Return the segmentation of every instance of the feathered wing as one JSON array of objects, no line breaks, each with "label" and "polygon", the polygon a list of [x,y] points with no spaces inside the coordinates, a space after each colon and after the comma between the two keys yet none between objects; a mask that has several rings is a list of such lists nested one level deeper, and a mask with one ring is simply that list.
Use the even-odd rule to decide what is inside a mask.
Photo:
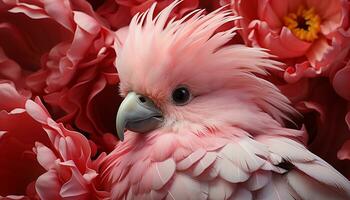
[{"label": "feathered wing", "polygon": [[[296,194],[302,199],[323,199],[327,200],[330,199],[334,200],[341,199],[350,199],[350,182],[335,169],[320,158],[309,151],[301,144],[289,138],[262,136],[259,141],[267,145],[271,154],[279,156],[284,160],[291,163],[294,166],[292,170],[282,175],[284,181],[280,181],[280,175],[275,174],[276,180],[272,181],[271,184],[278,185],[274,188],[281,187],[288,187],[288,191],[292,194]],[[267,192],[262,192],[263,199],[272,199]]]},{"label": "feathered wing", "polygon": [[[202,185],[201,197],[204,199],[206,193],[207,199],[230,199],[287,200],[306,200],[321,199],[344,200],[350,198],[350,182],[332,167],[320,158],[310,152],[301,144],[291,139],[282,137],[268,137],[264,136],[256,141],[248,137],[241,138],[235,142],[228,143],[221,148],[214,151],[206,151],[202,149],[189,155],[187,158],[177,164],[177,173],[181,173],[192,181]],[[291,169],[284,169],[278,166],[282,161],[288,161],[292,167]],[[182,192],[173,187],[173,193]],[[190,191],[192,186],[186,187]]]},{"label": "feathered wing", "polygon": [[[214,147],[210,146],[215,138],[209,137],[190,147],[176,145],[169,157],[162,161],[156,161],[148,157],[140,157],[141,153],[134,153],[126,158],[118,156],[118,160],[112,159],[105,170],[112,173],[102,175],[115,186],[111,189],[112,199],[193,199],[230,199],[285,200],[330,199],[335,200],[350,199],[350,182],[328,164],[310,152],[301,144],[289,138],[272,136],[258,136],[254,138],[247,136],[231,139],[233,138],[222,139],[221,144]],[[285,161],[289,163],[289,168],[280,165]],[[145,150],[149,152],[161,149],[157,148]],[[180,142],[175,138],[168,138],[176,142]]]},{"label": "feathered wing", "polygon": [[256,196],[256,200],[302,200],[302,199],[296,191],[289,185],[285,176],[275,173],[277,174],[273,174],[271,179],[261,190],[257,192]]}]

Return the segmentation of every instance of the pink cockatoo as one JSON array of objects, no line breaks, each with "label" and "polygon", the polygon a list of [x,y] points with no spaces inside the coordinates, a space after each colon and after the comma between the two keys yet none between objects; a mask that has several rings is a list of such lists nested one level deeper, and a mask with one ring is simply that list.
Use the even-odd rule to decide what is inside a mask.
[{"label": "pink cockatoo", "polygon": [[203,10],[197,10],[179,20],[169,19],[169,13],[180,2],[176,1],[154,18],[155,3],[146,13],[135,15],[129,27],[126,36],[117,43],[117,58],[116,63],[120,78],[120,94],[126,97],[119,108],[116,121],[118,137],[124,142],[119,142],[101,166],[101,180],[106,190],[110,191],[112,199],[174,199],[178,200],[197,199],[207,199],[220,200],[227,199],[244,200],[257,199],[261,200],[322,199],[350,199],[350,182],[323,160],[306,149],[303,144],[304,132],[286,128],[283,122],[296,113],[287,100],[274,85],[260,77],[267,74],[266,69],[277,69],[280,63],[270,59],[267,52],[259,48],[250,48],[243,45],[225,45],[235,34],[236,28],[219,32],[218,28],[227,23],[236,19],[230,12],[220,9],[206,15]]}]

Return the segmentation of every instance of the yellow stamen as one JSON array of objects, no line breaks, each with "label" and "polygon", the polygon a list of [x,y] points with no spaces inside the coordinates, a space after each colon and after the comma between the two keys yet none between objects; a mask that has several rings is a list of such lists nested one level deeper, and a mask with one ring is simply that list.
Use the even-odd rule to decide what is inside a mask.
[{"label": "yellow stamen", "polygon": [[298,38],[305,41],[310,42],[311,42],[318,38],[318,34],[320,30],[321,19],[320,19],[319,15],[316,14],[314,8],[306,9],[302,6],[300,6],[297,11],[298,12],[293,13],[289,13],[288,15],[284,17],[284,23],[287,28],[290,29],[293,34]]}]

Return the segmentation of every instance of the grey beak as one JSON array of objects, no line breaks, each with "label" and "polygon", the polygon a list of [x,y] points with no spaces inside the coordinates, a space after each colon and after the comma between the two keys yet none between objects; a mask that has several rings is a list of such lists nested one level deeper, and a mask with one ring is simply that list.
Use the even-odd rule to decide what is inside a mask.
[{"label": "grey beak", "polygon": [[163,117],[161,112],[155,105],[152,100],[144,96],[137,94],[134,92],[130,92],[125,98],[121,104],[118,111],[116,121],[117,135],[122,142],[124,139],[124,130],[127,129],[135,132],[142,133],[146,133],[153,130],[157,128],[161,125],[163,121]]}]

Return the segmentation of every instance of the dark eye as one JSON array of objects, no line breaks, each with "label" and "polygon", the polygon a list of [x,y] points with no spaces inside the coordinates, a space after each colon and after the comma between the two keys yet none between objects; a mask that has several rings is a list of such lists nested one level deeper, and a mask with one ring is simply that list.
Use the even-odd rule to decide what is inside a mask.
[{"label": "dark eye", "polygon": [[173,91],[172,96],[172,98],[173,102],[177,105],[183,105],[187,104],[190,100],[191,99],[191,95],[189,91],[186,87],[182,86],[177,88]]}]

